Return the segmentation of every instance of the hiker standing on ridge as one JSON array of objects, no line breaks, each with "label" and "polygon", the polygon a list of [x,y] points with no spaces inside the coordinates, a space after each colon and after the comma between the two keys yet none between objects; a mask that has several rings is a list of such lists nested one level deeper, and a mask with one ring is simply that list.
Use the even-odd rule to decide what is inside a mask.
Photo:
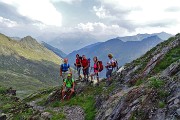
[{"label": "hiker standing on ridge", "polygon": [[100,65],[96,56],[93,58],[94,64],[95,65],[91,68],[94,68],[94,73],[93,73],[89,76],[91,76],[91,82],[93,82],[92,79],[93,81],[93,76],[96,76],[97,80],[97,84],[95,85],[99,86],[99,77]]},{"label": "hiker standing on ridge", "polygon": [[64,63],[60,65],[60,76],[62,77],[63,81],[67,78],[68,73],[72,73],[70,67],[69,63],[68,65],[68,60],[66,57],[64,60]]},{"label": "hiker standing on ridge", "polygon": [[73,89],[75,89],[75,85],[74,80],[72,77],[72,74],[69,73],[66,79],[64,80],[62,94],[62,102],[66,96],[65,95],[66,92],[70,91],[70,93],[68,97],[67,95],[68,101],[70,99],[73,94],[75,90]]},{"label": "hiker standing on ridge", "polygon": [[78,56],[80,55],[78,53],[76,56],[76,63],[73,64],[76,66],[76,69],[78,73],[78,78],[79,76],[78,80],[82,79],[81,75],[80,75],[82,63],[82,57]]},{"label": "hiker standing on ridge", "polygon": [[89,73],[89,61],[87,60],[85,55],[83,55],[82,58],[82,65],[83,69],[84,81],[88,82],[88,81],[89,75],[88,77]]},{"label": "hiker standing on ridge", "polygon": [[109,86],[112,82],[111,78],[114,64],[115,64],[115,61],[113,59],[113,55],[112,54],[108,54],[109,61],[107,63],[107,67],[106,65],[107,70],[106,74],[107,80],[107,86]]}]

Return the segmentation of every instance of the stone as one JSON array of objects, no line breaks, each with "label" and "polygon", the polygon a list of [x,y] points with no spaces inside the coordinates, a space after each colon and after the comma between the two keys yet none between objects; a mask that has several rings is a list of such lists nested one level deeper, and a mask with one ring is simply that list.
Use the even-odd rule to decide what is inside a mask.
[{"label": "stone", "polygon": [[5,115],[0,115],[0,120],[6,120],[7,118],[8,117],[4,114]]},{"label": "stone", "polygon": [[174,104],[178,104],[180,101],[179,99],[175,99],[174,102]]},{"label": "stone", "polygon": [[48,112],[43,112],[42,114],[41,112],[41,117],[45,119],[50,120],[50,118],[53,116]]},{"label": "stone", "polygon": [[180,108],[176,110],[177,115],[180,117]]}]

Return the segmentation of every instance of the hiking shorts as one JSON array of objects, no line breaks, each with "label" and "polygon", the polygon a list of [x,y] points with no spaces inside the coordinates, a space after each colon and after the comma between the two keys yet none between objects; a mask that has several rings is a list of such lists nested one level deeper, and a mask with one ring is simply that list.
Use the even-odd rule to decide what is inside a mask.
[{"label": "hiking shorts", "polygon": [[85,69],[83,69],[83,75],[89,75],[89,67]]},{"label": "hiking shorts", "polygon": [[69,73],[68,71],[66,72],[62,72],[62,77],[63,81],[66,79]]},{"label": "hiking shorts", "polygon": [[113,69],[108,69],[106,73],[106,77],[109,78],[113,75],[112,74]]},{"label": "hiking shorts", "polygon": [[63,92],[65,92],[70,91],[71,88],[67,87],[66,86],[63,90]]}]

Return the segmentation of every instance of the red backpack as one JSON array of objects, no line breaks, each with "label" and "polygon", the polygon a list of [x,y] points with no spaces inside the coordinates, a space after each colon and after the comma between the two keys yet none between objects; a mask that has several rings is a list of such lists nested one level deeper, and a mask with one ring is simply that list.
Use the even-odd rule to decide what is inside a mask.
[{"label": "red backpack", "polygon": [[104,67],[103,66],[102,61],[98,61],[99,65],[99,69],[100,67],[99,72],[101,72],[102,71]]}]

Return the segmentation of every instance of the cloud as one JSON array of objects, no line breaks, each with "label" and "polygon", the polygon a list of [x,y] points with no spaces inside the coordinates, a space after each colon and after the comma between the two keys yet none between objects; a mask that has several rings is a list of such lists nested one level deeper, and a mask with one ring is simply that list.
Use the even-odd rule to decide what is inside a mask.
[{"label": "cloud", "polygon": [[81,2],[83,0],[50,0],[53,2],[64,2],[70,4],[71,4],[75,2]]},{"label": "cloud", "polygon": [[77,29],[78,29],[84,32],[87,32],[93,35],[98,39],[98,38],[102,40],[103,37],[105,39],[110,38],[120,36],[126,35],[128,32],[128,30],[124,28],[119,26],[120,25],[115,24],[111,25],[107,25],[103,23],[99,22],[92,23],[88,22],[89,23],[82,23],[78,24]]},{"label": "cloud", "polygon": [[101,19],[108,18],[108,17],[112,17],[109,12],[108,10],[107,10],[102,6],[98,8],[97,6],[93,6],[93,9],[96,15]]},{"label": "cloud", "polygon": [[27,0],[29,1],[21,0],[1,0],[1,2],[5,3],[12,6],[16,8],[18,13],[22,16],[28,17],[29,18],[35,21],[38,21],[44,23],[42,24],[50,25],[61,26],[62,24],[62,17],[61,13],[56,10],[56,9],[50,1],[51,0]]},{"label": "cloud", "polygon": [[8,19],[1,17],[0,18],[0,24],[1,22],[0,26],[3,27],[14,27],[18,25],[15,21],[12,21]]},{"label": "cloud", "polygon": [[[156,27],[161,28],[162,32],[163,30],[163,29],[175,27],[175,29],[177,25],[180,25],[180,17],[177,17],[180,13],[179,7],[180,8],[179,0],[170,0],[172,1],[166,0],[168,1],[160,0],[152,0],[148,1],[140,0],[125,0],[127,1],[121,0],[98,0],[101,2],[101,6],[103,6],[103,11],[108,11],[108,14],[114,17],[106,17],[106,20],[110,22],[112,24],[117,24],[121,27],[127,28],[130,32],[138,33],[140,31],[137,31],[138,29],[143,28],[147,28],[151,27],[152,29]],[[178,32],[178,30],[174,29],[171,33],[173,32],[174,34]],[[97,12],[95,10],[95,14],[96,14],[98,18]]]}]

